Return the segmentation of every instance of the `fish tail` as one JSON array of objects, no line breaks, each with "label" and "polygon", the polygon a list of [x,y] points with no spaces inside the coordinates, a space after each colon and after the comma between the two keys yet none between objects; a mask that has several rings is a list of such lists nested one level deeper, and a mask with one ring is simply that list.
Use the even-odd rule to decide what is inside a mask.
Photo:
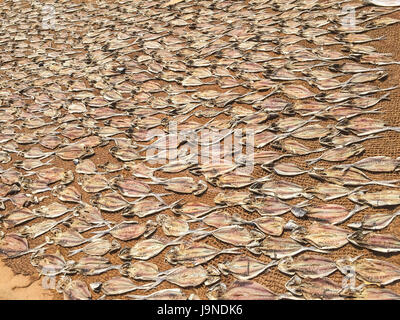
[{"label": "fish tail", "polygon": [[72,256],[80,252],[82,250],[80,249],[75,249],[77,250],[73,250],[69,252],[68,257]]},{"label": "fish tail", "polygon": [[320,249],[314,246],[309,246],[311,247],[306,247],[305,251],[306,250],[307,250],[320,253],[328,253],[328,251]]},{"label": "fish tail", "polygon": [[173,208],[183,200],[181,199],[180,199],[176,201],[166,206],[168,206],[168,208]]},{"label": "fish tail", "polygon": [[157,286],[165,280],[166,279],[162,277],[162,278],[157,279],[155,282],[141,286],[139,286],[135,289],[144,289],[146,291],[156,288]]},{"label": "fish tail", "polygon": [[307,213],[307,210],[305,210],[298,206],[293,206],[290,210],[293,215],[298,218],[304,217]]},{"label": "fish tail", "polygon": [[316,163],[317,162],[321,160],[321,157],[316,158],[307,160],[306,161],[307,165],[309,166]]},{"label": "fish tail", "polygon": [[395,181],[370,181],[372,182],[368,184],[373,184],[375,185],[391,187],[395,188],[399,188],[400,186],[400,185],[396,185],[391,183],[392,182],[398,182],[398,180],[393,180]]},{"label": "fish tail", "polygon": [[167,196],[172,194],[170,193],[162,193],[158,194],[154,193],[151,193],[147,196],[153,196],[158,200],[163,203],[166,204],[164,200],[162,198],[163,196]]},{"label": "fish tail", "polygon": [[234,248],[230,248],[224,249],[220,251],[220,254],[240,254],[240,251],[237,251],[241,249],[236,247]]},{"label": "fish tail", "polygon": [[358,204],[356,204],[354,208],[350,211],[349,215],[351,216],[369,207],[366,205],[362,206]]},{"label": "fish tail", "polygon": [[197,229],[197,230],[188,231],[187,235],[188,234],[194,233],[198,234],[192,238],[195,242],[196,241],[203,239],[211,234],[211,232],[209,231],[202,231],[201,229]]},{"label": "fish tail", "polygon": [[268,176],[265,176],[261,178],[256,180],[256,182],[264,182],[269,181],[271,180],[270,175],[266,175]]}]

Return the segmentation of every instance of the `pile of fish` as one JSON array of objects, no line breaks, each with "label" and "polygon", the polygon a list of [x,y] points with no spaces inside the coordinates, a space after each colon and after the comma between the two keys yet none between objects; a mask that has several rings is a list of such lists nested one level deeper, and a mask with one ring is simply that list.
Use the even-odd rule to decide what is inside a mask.
[{"label": "pile of fish", "polygon": [[[391,126],[380,119],[380,105],[397,87],[384,84],[390,76],[386,66],[399,64],[389,52],[378,52],[373,43],[384,38],[385,30],[398,23],[397,7],[376,6],[360,1],[313,0],[181,1],[173,6],[161,1],[104,1],[76,3],[64,0],[46,4],[24,1],[3,1],[0,5],[2,19],[0,38],[0,253],[11,263],[15,258],[32,265],[42,277],[57,278],[55,290],[69,299],[400,299],[400,293],[386,286],[400,279],[400,266],[387,258],[400,252],[400,237],[387,229],[400,213],[400,181],[397,177],[400,159],[380,155],[364,157],[367,141],[381,138],[385,131],[400,132],[400,127]],[[219,147],[229,139],[240,139],[233,149]],[[345,23],[350,8],[354,10],[355,25]],[[286,285],[273,284],[278,274],[286,279]],[[344,245],[355,255],[340,254]],[[375,179],[377,173],[384,173],[389,179]],[[378,30],[382,36],[370,36],[370,30]],[[305,178],[312,178],[313,184],[304,185]]]}]

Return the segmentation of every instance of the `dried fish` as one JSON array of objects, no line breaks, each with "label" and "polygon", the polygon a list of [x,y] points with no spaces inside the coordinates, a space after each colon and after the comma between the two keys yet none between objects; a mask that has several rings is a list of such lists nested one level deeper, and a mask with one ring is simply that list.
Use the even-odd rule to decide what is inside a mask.
[{"label": "dried fish", "polygon": [[295,295],[299,296],[301,295],[308,300],[322,299],[325,300],[341,300],[344,298],[340,295],[343,289],[342,285],[335,282],[326,277],[317,278],[313,279],[303,279],[295,275],[286,283],[286,287],[289,291]]},{"label": "dried fish", "polygon": [[305,87],[300,85],[286,85],[281,87],[282,92],[289,98],[294,99],[305,99],[310,98],[315,96],[315,94]]},{"label": "dried fish", "polygon": [[169,246],[177,245],[181,243],[181,237],[180,237],[170,242],[153,239],[148,239],[137,242],[133,247],[129,248],[124,248],[120,251],[119,256],[121,259],[126,260],[136,259],[141,260],[147,260],[155,256],[156,256]]},{"label": "dried fish", "polygon": [[55,276],[59,274],[72,274],[76,271],[73,270],[75,263],[74,261],[66,261],[65,259],[58,250],[54,253],[44,253],[43,249],[31,255],[31,263],[34,267],[38,269],[39,273],[48,276]]},{"label": "dried fish", "polygon": [[277,264],[276,260],[268,264],[259,261],[253,258],[249,257],[245,255],[241,255],[234,258],[233,259],[222,264],[218,264],[218,268],[222,274],[226,275],[231,274],[236,278],[240,280],[249,280],[263,273],[271,267]]},{"label": "dried fish", "polygon": [[355,168],[371,172],[378,172],[376,173],[385,172],[390,172],[397,171],[400,164],[400,158],[393,159],[389,157],[385,156],[375,156],[371,157],[365,158],[352,164],[347,165],[343,165],[337,166],[346,170],[350,168]]},{"label": "dried fish", "polygon": [[374,135],[370,135],[363,138],[356,136],[357,135],[338,133],[334,133],[327,136],[320,138],[319,141],[322,145],[325,145],[329,147],[343,147],[348,146],[354,144],[358,144],[361,142],[372,139],[380,138],[380,136]]},{"label": "dried fish", "polygon": [[258,213],[262,216],[275,216],[284,214],[290,211],[297,216],[303,216],[306,212],[302,208],[307,205],[307,201],[305,201],[296,205],[291,205],[287,203],[280,200],[276,197],[267,195],[262,197],[257,197],[253,200],[246,204],[241,206],[247,211],[252,212],[256,211]]},{"label": "dried fish", "polygon": [[187,296],[183,293],[181,289],[164,289],[155,292],[148,295],[127,295],[129,298],[137,300],[188,300]]},{"label": "dried fish", "polygon": [[48,244],[46,242],[32,249],[29,248],[29,244],[26,238],[22,237],[16,233],[12,233],[4,234],[4,232],[0,232],[0,253],[5,255],[9,258],[14,258],[22,256],[31,253],[35,253],[39,251],[43,247]]},{"label": "dried fish", "polygon": [[400,213],[399,210],[398,212],[392,213],[384,213],[366,214],[363,216],[361,221],[348,224],[349,227],[357,229],[370,230],[380,230],[388,226]]},{"label": "dried fish", "polygon": [[137,290],[144,290],[150,288],[150,284],[146,284],[141,286],[136,285],[128,278],[124,277],[120,277],[116,276],[102,283],[97,283],[90,285],[95,292],[99,292],[100,290],[106,295],[116,295],[123,294]]},{"label": "dried fish", "polygon": [[50,237],[49,238],[48,242],[50,243],[54,243],[63,247],[71,247],[78,246],[89,241],[89,239],[84,238],[80,233],[72,229],[68,229],[65,231],[61,231],[60,229],[54,228],[51,232],[55,235]]},{"label": "dried fish", "polygon": [[[292,163],[277,163],[272,166],[272,169],[276,174],[284,176],[295,176],[303,174],[309,172],[306,170],[302,169],[296,165]],[[269,171],[271,170],[269,166],[266,166],[262,165],[261,167],[266,170]]]},{"label": "dried fish", "polygon": [[353,144],[349,146],[339,147],[338,147],[325,151],[321,156],[315,159],[310,159],[305,161],[310,165],[313,164],[321,160],[323,160],[331,162],[335,162],[344,161],[353,156],[359,155],[363,153],[365,149],[362,145],[358,144]]},{"label": "dried fish", "polygon": [[387,189],[389,190],[384,190],[373,192],[368,192],[362,191],[354,192],[347,196],[351,201],[362,204],[367,204],[373,207],[378,207],[395,206],[400,204],[400,191],[396,189]]},{"label": "dried fish", "polygon": [[396,0],[365,0],[364,2],[368,4],[370,4],[380,6],[398,6],[400,5],[398,1]]},{"label": "dried fish", "polygon": [[60,201],[67,202],[78,203],[82,203],[81,197],[82,197],[81,193],[73,186],[57,185],[53,190],[53,195],[57,197]]},{"label": "dried fish", "polygon": [[337,249],[347,244],[348,240],[347,238],[350,233],[348,230],[329,224],[325,223],[314,222],[310,226],[304,227],[302,226],[295,229],[290,236],[293,239],[299,242],[308,243],[320,249],[325,250]]},{"label": "dried fish", "polygon": [[86,255],[101,256],[107,254],[108,252],[112,252],[116,251],[120,249],[120,244],[115,240],[109,241],[109,240],[98,238],[100,239],[94,239],[92,240],[86,245],[82,248],[70,251],[69,256],[71,256],[81,252],[85,253]]},{"label": "dried fish", "polygon": [[[205,283],[205,285],[209,285],[214,283],[219,280],[219,271],[212,267],[208,267],[207,271],[203,266],[200,265],[193,267],[180,266],[166,271],[162,273],[162,275],[158,277],[154,284],[152,284],[152,288],[157,286],[164,281],[177,285],[184,288],[191,287],[195,287]],[[213,273],[210,272],[212,269]]]},{"label": "dried fish", "polygon": [[349,271],[353,271],[356,277],[362,281],[368,284],[386,285],[399,280],[400,279],[399,266],[393,263],[376,259],[362,258],[358,256],[354,258],[345,258],[337,260],[336,264],[338,268],[343,274],[347,275]]},{"label": "dried fish", "polygon": [[41,183],[52,184],[56,182],[60,182],[62,184],[66,185],[71,183],[74,179],[74,175],[72,171],[73,170],[67,170],[57,167],[49,167],[51,168],[47,168],[36,171],[36,175]]},{"label": "dried fish", "polygon": [[208,187],[204,181],[200,180],[196,182],[193,178],[189,177],[177,177],[168,179],[161,180],[155,178],[153,182],[148,184],[156,184],[163,185],[167,191],[168,190],[178,193],[186,194],[191,193],[198,196],[202,194],[206,191]]},{"label": "dried fish", "polygon": [[[377,231],[391,226],[398,214],[397,210],[374,211],[352,216],[368,207],[385,209],[400,205],[399,182],[395,177],[399,158],[372,154],[350,161],[364,152],[363,141],[381,138],[381,132],[400,130],[382,120],[380,103],[388,100],[396,85],[383,85],[391,74],[389,66],[400,64],[392,52],[385,53],[372,43],[385,37],[368,33],[399,23],[397,9],[378,6],[396,4],[392,0],[338,1],[268,1],[252,0],[248,2],[200,1],[194,6],[190,1],[140,2],[133,8],[125,0],[116,4],[51,4],[58,13],[55,32],[46,32],[44,39],[35,24],[38,6],[28,7],[16,2],[12,10],[5,8],[4,30],[0,38],[0,162],[0,221],[3,225],[0,242],[0,251],[10,258],[30,254],[39,273],[51,276],[80,273],[79,279],[62,276],[55,289],[67,299],[92,299],[92,291],[103,294],[103,299],[137,290],[151,290],[155,293],[127,294],[130,299],[201,299],[195,293],[197,286],[213,285],[206,297],[222,299],[399,299],[398,295],[388,289],[371,287],[397,281],[397,265],[376,256],[376,252],[397,252],[399,238],[390,231]],[[250,280],[275,267],[293,277],[286,286],[289,292],[278,294]],[[371,250],[374,258],[347,258],[333,262],[329,255],[299,254],[304,251],[326,253],[349,242]],[[342,274],[348,266],[358,268],[354,274],[365,283],[358,287],[341,285],[328,279],[341,263]],[[124,264],[116,264],[108,254],[120,249],[121,240],[127,243],[118,255]],[[175,267],[159,270],[155,261],[165,257]],[[220,281],[220,274],[239,279],[228,288]],[[345,197],[355,203],[353,208],[328,201]],[[266,254],[274,261],[243,255],[245,248],[254,254]],[[42,236],[46,241],[29,250],[30,239]],[[56,249],[63,246],[63,254],[76,255],[77,261],[66,261]],[[87,278],[101,274],[103,283],[86,284]],[[335,163],[332,167],[320,168],[311,166],[321,160]],[[306,160],[307,167],[300,163],[303,156],[319,152],[319,158]],[[192,197],[212,195],[215,205]],[[356,24],[350,27],[351,18],[347,6],[354,8]],[[310,177],[319,180],[307,185],[296,182]],[[228,254],[225,263],[213,259],[220,254]],[[391,174],[393,178],[374,177],[375,173]],[[336,226],[348,220],[352,221],[344,228]],[[291,212],[295,217],[294,222],[284,214]],[[188,289],[156,289],[177,286]]]},{"label": "dried fish", "polygon": [[280,296],[276,294],[269,289],[261,285],[256,282],[248,280],[236,280],[227,290],[224,286],[221,288],[217,288],[220,290],[215,290],[215,296],[209,295],[210,299],[233,300],[279,300]]},{"label": "dried fish", "polygon": [[213,178],[208,179],[208,182],[215,186],[222,188],[240,188],[248,186],[254,183],[261,183],[265,181],[270,181],[270,177],[266,176],[258,179],[253,178],[252,176],[243,172],[239,172],[233,171],[235,172],[230,172],[220,176]]},{"label": "dried fish", "polygon": [[389,289],[384,288],[366,287],[355,295],[355,299],[364,300],[400,300],[400,296],[396,293]]},{"label": "dried fish", "polygon": [[0,151],[0,163],[5,164],[9,163],[11,161],[11,157],[8,153],[4,151]]},{"label": "dried fish", "polygon": [[318,179],[323,181],[327,181],[331,183],[347,186],[357,186],[374,185],[378,185],[391,187],[395,188],[399,186],[393,184],[398,182],[398,180],[386,181],[376,181],[372,180],[365,174],[361,171],[355,168],[350,168],[345,171],[341,170],[340,166],[336,166],[326,169],[316,169],[309,172],[310,176]]},{"label": "dried fish", "polygon": [[135,201],[134,205],[130,205],[123,210],[122,215],[128,217],[133,216],[137,216],[141,218],[161,212],[169,209],[173,210],[173,208],[177,206],[180,201],[179,200],[169,205],[166,205],[158,200],[156,201],[153,199],[142,199],[144,200]]},{"label": "dried fish", "polygon": [[183,264],[189,266],[195,266],[206,263],[215,257],[222,254],[239,254],[239,248],[218,249],[210,245],[203,243],[195,243],[188,245],[183,245],[177,246],[170,249],[165,256],[165,259],[170,263],[174,265],[177,264]]},{"label": "dried fish", "polygon": [[32,239],[34,239],[46,233],[54,228],[58,225],[67,221],[73,216],[71,215],[68,216],[63,218],[57,221],[58,220],[45,220],[41,222],[36,223],[29,226],[25,226],[19,229],[18,233],[23,236],[27,236]]},{"label": "dried fish", "polygon": [[[219,205],[233,206],[240,205],[244,205],[250,202],[251,194],[245,191],[227,190],[229,191],[222,192],[218,194],[214,197],[214,202]],[[217,206],[217,209],[222,207]]]},{"label": "dried fish", "polygon": [[22,208],[20,209],[16,209],[5,215],[0,215],[0,220],[3,224],[5,228],[11,228],[19,225],[37,218],[37,217],[30,209],[26,208]]},{"label": "dried fish", "polygon": [[335,127],[339,130],[346,132],[351,132],[355,134],[360,137],[365,136],[376,133],[385,132],[390,130],[399,132],[400,128],[387,126],[382,120],[369,118],[362,116],[350,119],[344,119],[338,122]]},{"label": "dried fish", "polygon": [[107,212],[116,212],[126,208],[132,204],[132,203],[129,202],[118,193],[116,192],[111,192],[103,195],[99,194],[95,194],[91,199],[91,203],[100,209]]},{"label": "dried fish", "polygon": [[280,180],[278,181],[272,180],[267,182],[261,183],[256,183],[250,186],[249,190],[258,194],[274,196],[280,199],[285,200],[292,199],[300,197],[304,197],[309,199],[313,196],[305,192],[304,188],[298,185],[293,183]]},{"label": "dried fish", "polygon": [[361,206],[357,205],[350,211],[345,207],[341,205],[337,204],[322,204],[310,206],[305,209],[307,217],[311,219],[319,221],[323,223],[327,223],[335,225],[340,224],[349,219],[355,214],[367,208],[367,206]]},{"label": "dried fish", "polygon": [[101,256],[95,256],[91,255],[93,256],[85,256],[80,259],[74,266],[74,270],[75,270],[81,274],[89,276],[101,274],[110,270],[117,269],[119,269],[119,266],[115,266],[111,264],[108,258]]},{"label": "dried fish", "polygon": [[189,170],[192,174],[197,175],[204,175],[204,176],[208,182],[209,181],[222,175],[225,175],[236,169],[239,165],[229,162],[223,162],[223,161],[219,163],[205,163],[198,166],[197,167],[193,167]]},{"label": "dried fish", "polygon": [[109,185],[109,179],[107,179],[104,175],[100,175],[96,174],[94,175],[84,176],[78,178],[77,182],[82,188],[85,192],[92,193],[97,193],[111,188]]},{"label": "dried fish", "polygon": [[239,163],[243,163],[244,164],[249,163],[253,163],[256,165],[258,164],[267,166],[268,165],[285,157],[292,156],[287,154],[282,154],[275,151],[266,150],[260,152],[248,154],[247,156],[237,157],[239,158],[235,160]]},{"label": "dried fish", "polygon": [[62,293],[64,297],[64,300],[91,300],[92,297],[90,292],[85,282],[84,282],[80,280],[73,280],[67,276],[63,276],[57,284],[56,287],[57,292]]},{"label": "dried fish", "polygon": [[56,151],[56,154],[60,159],[65,160],[71,160],[82,159],[89,156],[94,154],[94,150],[92,148],[84,146],[81,142],[78,144],[73,144],[62,148]]},{"label": "dried fish", "polygon": [[43,162],[40,160],[44,158],[39,158],[41,159],[31,159],[21,160],[17,160],[14,162],[14,166],[17,168],[21,168],[27,171],[28,171],[41,167],[41,166],[50,165],[53,160],[54,159],[50,159],[50,160],[46,162]]},{"label": "dried fish", "polygon": [[165,214],[158,214],[156,220],[157,223],[161,226],[162,230],[166,236],[172,236],[177,237],[182,236],[188,233],[189,229],[189,225],[187,221],[184,219],[175,218]]},{"label": "dried fish", "polygon": [[253,253],[258,255],[262,253],[268,256],[273,259],[280,259],[282,258],[296,255],[304,251],[311,251],[323,253],[327,252],[311,246],[307,247],[303,246],[297,242],[290,238],[283,238],[279,237],[267,236],[262,243],[257,247],[252,247],[247,249]]},{"label": "dried fish", "polygon": [[328,201],[336,199],[343,197],[350,197],[348,198],[352,200],[353,194],[357,193],[360,189],[361,187],[353,189],[353,190],[347,188],[343,186],[338,185],[329,183],[318,183],[316,186],[307,188],[306,191],[311,194],[315,195],[318,198],[324,201]]},{"label": "dried fish", "polygon": [[119,271],[124,276],[137,280],[152,281],[156,281],[160,273],[157,265],[153,263],[144,261],[139,261],[132,263],[126,263],[122,265]]},{"label": "dried fish", "polygon": [[81,161],[76,165],[75,170],[78,174],[79,173],[87,175],[94,174],[98,174],[96,166],[92,161],[88,159],[83,159],[85,160]]},{"label": "dried fish", "polygon": [[396,252],[400,251],[400,239],[392,234],[379,234],[369,231],[364,231],[360,230],[353,233],[348,236],[348,240],[353,244],[360,247],[369,249],[373,251],[387,253]]},{"label": "dried fish", "polygon": [[325,148],[321,148],[313,150],[310,149],[297,141],[293,139],[284,139],[286,140],[281,140],[273,142],[272,145],[273,147],[291,154],[298,155],[308,155],[308,154],[321,152],[326,150]]},{"label": "dried fish", "polygon": [[156,231],[156,226],[154,222],[149,220],[145,223],[139,223],[135,221],[123,221],[114,226],[107,230],[103,231],[97,231],[91,232],[96,235],[95,238],[101,237],[106,234],[111,234],[115,238],[123,241],[127,241],[138,238],[142,235],[146,237],[150,236],[150,235]]},{"label": "dried fish", "polygon": [[278,270],[285,274],[292,275],[297,275],[303,278],[309,278],[313,279],[320,278],[328,276],[337,270],[336,263],[328,257],[320,255],[306,253],[302,255],[295,257],[286,257],[280,260],[278,264]]},{"label": "dried fish", "polygon": [[210,231],[198,231],[199,235],[195,237],[195,241],[211,235],[223,242],[237,246],[253,246],[257,245],[259,241],[266,237],[264,234],[258,231],[254,230],[248,230],[241,226],[233,225],[231,226],[223,227]]}]

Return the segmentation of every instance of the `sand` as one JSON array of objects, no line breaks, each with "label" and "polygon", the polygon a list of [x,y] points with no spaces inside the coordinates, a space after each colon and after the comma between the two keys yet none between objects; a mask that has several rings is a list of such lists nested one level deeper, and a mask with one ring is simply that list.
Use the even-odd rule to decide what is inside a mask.
[{"label": "sand", "polygon": [[32,280],[32,276],[27,276],[20,274],[15,274],[12,269],[6,266],[3,261],[0,261],[0,300],[52,300],[53,296],[53,292],[47,289],[43,289],[43,283],[42,279]]}]

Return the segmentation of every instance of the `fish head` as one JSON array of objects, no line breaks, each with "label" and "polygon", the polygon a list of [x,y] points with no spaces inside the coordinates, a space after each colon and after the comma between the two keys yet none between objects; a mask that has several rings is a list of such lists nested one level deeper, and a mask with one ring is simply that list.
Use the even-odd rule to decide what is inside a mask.
[{"label": "fish head", "polygon": [[328,175],[323,171],[324,169],[322,168],[311,168],[308,173],[310,176],[316,179],[323,180]]},{"label": "fish head", "polygon": [[197,190],[194,192],[192,193],[196,196],[199,196],[205,192],[208,188],[207,183],[205,181],[201,180],[199,180],[197,186]]},{"label": "fish head", "polygon": [[146,238],[150,236],[155,232],[156,232],[158,225],[158,223],[152,220],[148,220],[146,223],[146,230],[144,234],[145,239]]},{"label": "fish head", "polygon": [[99,293],[101,290],[102,286],[102,282],[93,282],[95,283],[91,283],[89,284],[90,288],[94,291],[92,292]]},{"label": "fish head", "polygon": [[307,229],[306,227],[300,226],[299,227],[293,230],[290,236],[292,239],[298,242],[303,242],[304,244],[304,237],[308,234]]},{"label": "fish head", "polygon": [[210,288],[207,294],[207,298],[211,300],[219,300],[224,294],[227,290],[227,288],[225,284],[223,283],[219,283]]},{"label": "fish head", "polygon": [[365,147],[364,149],[363,145],[359,144],[353,144],[352,146],[351,144],[351,149],[353,153],[354,151],[354,155],[358,155],[365,151]]},{"label": "fish head", "polygon": [[114,252],[119,250],[121,248],[121,244],[115,239],[114,238],[111,242],[111,245],[110,252]]},{"label": "fish head", "polygon": [[270,145],[275,148],[279,150],[283,150],[283,148],[282,143],[278,140],[274,141],[270,144]]},{"label": "fish head", "polygon": [[349,241],[353,241],[357,242],[358,241],[362,241],[367,234],[372,233],[368,231],[358,230],[351,234],[347,237]]},{"label": "fish head", "polygon": [[336,262],[337,268],[343,273],[347,274],[349,270],[350,270],[354,267],[352,267],[353,259],[349,257],[345,257],[345,258],[338,259]]},{"label": "fish head", "polygon": [[285,287],[288,291],[297,296],[301,295],[301,288],[302,280],[299,276],[295,275],[285,284]]},{"label": "fish head", "polygon": [[366,203],[365,202],[362,198],[365,193],[366,192],[360,191],[359,191],[348,195],[348,199],[356,203],[362,204]]},{"label": "fish head", "polygon": [[174,265],[178,263],[177,259],[178,251],[179,249],[176,247],[172,247],[165,255],[165,260],[171,264]]},{"label": "fish head", "polygon": [[265,234],[260,231],[253,229],[251,231],[250,229],[250,234],[253,241],[253,243],[254,241],[257,245],[259,241],[265,238]]},{"label": "fish head", "polygon": [[58,293],[63,293],[63,292],[66,287],[72,280],[69,276],[65,276],[65,275],[61,277],[60,278],[56,285],[56,288],[55,288]]},{"label": "fish head", "polygon": [[283,257],[278,263],[278,269],[282,272],[288,274],[293,274],[293,271],[291,270],[293,261],[293,258],[291,257]]}]

